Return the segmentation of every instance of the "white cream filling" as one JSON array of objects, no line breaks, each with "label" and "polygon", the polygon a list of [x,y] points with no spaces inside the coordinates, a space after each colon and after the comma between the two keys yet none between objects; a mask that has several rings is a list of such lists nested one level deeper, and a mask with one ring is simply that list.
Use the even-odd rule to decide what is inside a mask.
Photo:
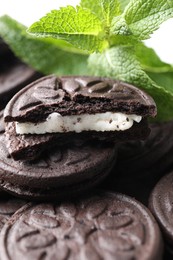
[{"label": "white cream filling", "polygon": [[128,129],[132,127],[134,121],[139,123],[141,121],[142,117],[134,114],[128,115],[121,113],[117,113],[105,112],[107,113],[90,114],[74,115],[66,116],[62,116],[58,113],[53,113],[49,115],[45,121],[37,124],[28,122],[24,123],[15,122],[16,130],[16,134],[35,134],[56,133],[69,132],[73,131],[78,133],[84,131],[92,131],[90,130],[99,131],[123,131]]}]

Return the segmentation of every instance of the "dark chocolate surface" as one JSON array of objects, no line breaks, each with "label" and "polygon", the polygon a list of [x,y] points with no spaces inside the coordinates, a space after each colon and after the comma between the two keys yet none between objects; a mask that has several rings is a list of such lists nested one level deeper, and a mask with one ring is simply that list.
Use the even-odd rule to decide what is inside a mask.
[{"label": "dark chocolate surface", "polygon": [[[116,148],[112,145],[103,146],[99,144],[93,145],[73,144],[73,146],[60,147],[54,147],[54,149],[47,150],[40,159],[33,161],[27,162],[15,161],[9,157],[5,144],[3,134],[0,137],[0,187],[5,190],[15,193],[15,189],[17,195],[22,196],[21,186],[26,196],[33,192],[35,197],[55,197],[62,197],[80,190],[86,189],[102,180],[109,172],[116,161]],[[18,186],[20,190],[18,193]]]},{"label": "dark chocolate surface", "polygon": [[57,112],[63,115],[69,115],[89,113],[90,114],[100,113],[109,111],[114,112],[122,112],[128,114],[135,114],[143,116],[156,116],[156,107],[152,98],[143,91],[129,84],[115,80],[104,78],[86,76],[82,77],[78,76],[74,77],[64,77],[58,78],[51,75],[42,78],[32,83],[21,91],[16,94],[9,103],[5,111],[5,121],[35,122],[44,121],[50,113]]},{"label": "dark chocolate surface", "polygon": [[11,259],[15,260],[22,259],[82,259],[91,259],[95,260],[102,259],[106,260],[115,259],[122,259],[159,260],[162,256],[162,241],[158,227],[154,219],[148,210],[138,202],[131,198],[123,195],[104,192],[98,192],[80,200],[72,201],[68,201],[63,203],[29,204],[20,209],[6,224],[2,231],[0,246],[0,255],[1,259]]},{"label": "dark chocolate surface", "polygon": [[170,172],[170,173],[161,178],[161,180],[157,183],[152,192],[150,196],[149,205],[149,207],[159,224],[162,230],[164,236],[166,240],[170,247],[171,248],[173,248],[173,220],[172,216],[173,208],[173,171]]}]

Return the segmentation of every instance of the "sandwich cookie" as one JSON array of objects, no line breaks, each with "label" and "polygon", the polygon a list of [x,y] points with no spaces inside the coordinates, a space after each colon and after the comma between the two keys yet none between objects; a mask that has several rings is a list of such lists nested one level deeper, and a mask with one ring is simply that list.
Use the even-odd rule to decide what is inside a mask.
[{"label": "sandwich cookie", "polygon": [[162,253],[163,247],[161,235],[157,224],[153,217],[147,208],[135,200],[124,195],[113,193],[97,191],[93,194],[75,201],[68,201],[61,203],[33,204],[31,203],[25,206],[15,213],[5,225],[1,233],[0,250],[0,256],[2,260],[35,259],[98,259],[110,260],[117,259],[124,259],[157,260],[162,259]]},{"label": "sandwich cookie", "polygon": [[[27,160],[32,159],[40,152],[50,145],[57,143],[60,145],[66,142],[71,142],[72,139],[92,140],[121,141],[139,139],[144,139],[149,134],[149,130],[146,117],[156,115],[156,106],[152,98],[143,91],[129,84],[112,79],[86,76],[64,77],[59,78],[51,75],[40,79],[34,82],[16,94],[7,105],[4,113],[4,117],[6,124],[6,136],[8,151],[15,160]],[[34,155],[33,149],[37,149]],[[30,154],[31,148],[33,153]]]},{"label": "sandwich cookie", "polygon": [[87,191],[92,187],[93,187],[103,180],[111,170],[116,161],[116,155],[117,151],[114,145],[89,144],[76,143],[71,146],[55,147],[48,150],[38,159],[34,161],[27,161],[25,162],[13,160],[9,155],[5,144],[4,135],[0,135],[0,187],[8,192],[20,197],[34,200],[42,200],[40,199],[48,200],[53,198],[62,199],[77,195],[82,192]]}]

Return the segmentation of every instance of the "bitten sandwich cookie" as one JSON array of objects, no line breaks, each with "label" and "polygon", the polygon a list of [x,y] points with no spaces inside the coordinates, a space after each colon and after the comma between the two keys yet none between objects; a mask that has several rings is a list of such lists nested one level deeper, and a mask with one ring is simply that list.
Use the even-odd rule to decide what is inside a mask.
[{"label": "bitten sandwich cookie", "polygon": [[[82,138],[86,140],[90,138],[102,140],[116,141],[134,139],[144,139],[150,132],[145,119],[149,116],[155,117],[156,113],[156,106],[152,98],[140,89],[126,83],[106,78],[92,77],[87,76],[83,77],[78,76],[74,77],[64,77],[58,78],[52,75],[40,79],[29,85],[14,96],[8,104],[5,110],[4,117],[6,124],[6,137],[8,150],[15,160],[24,160],[33,159],[38,152],[45,149],[45,144],[56,143],[60,143],[61,138],[66,141],[70,141],[77,136],[78,139]],[[37,152],[33,153],[33,146]],[[29,153],[32,149],[32,154]]]},{"label": "bitten sandwich cookie", "polygon": [[54,259],[103,259],[107,260],[114,259],[123,259],[158,260],[162,259],[162,253],[163,247],[160,232],[157,224],[148,209],[138,202],[131,198],[124,195],[105,192],[98,192],[79,200],[60,203],[34,204],[31,203],[23,207],[15,213],[5,225],[1,233],[0,248],[0,255],[1,259],[11,260],[26,259]]},{"label": "bitten sandwich cookie", "polygon": [[78,143],[71,146],[55,147],[50,150],[47,150],[38,160],[27,162],[16,161],[10,158],[5,144],[4,136],[3,133],[0,137],[0,186],[3,190],[20,197],[35,200],[48,200],[53,198],[60,199],[77,195],[88,190],[96,185],[104,179],[110,171],[116,161],[116,148],[112,145],[103,146],[100,144],[80,144]]}]

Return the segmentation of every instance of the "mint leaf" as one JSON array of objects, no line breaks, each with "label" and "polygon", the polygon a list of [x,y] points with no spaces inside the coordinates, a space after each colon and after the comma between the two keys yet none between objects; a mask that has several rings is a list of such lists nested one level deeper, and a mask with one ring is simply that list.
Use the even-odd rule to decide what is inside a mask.
[{"label": "mint leaf", "polygon": [[103,31],[102,24],[99,18],[93,13],[89,10],[78,6],[75,8],[71,6],[64,7],[59,10],[54,10],[50,13],[49,13],[39,21],[33,24],[28,30],[28,32],[34,35],[41,37],[52,37],[58,39],[62,39],[70,43],[76,47],[85,50],[89,52],[98,51],[102,51],[107,45],[107,41],[103,39]]},{"label": "mint leaf", "polygon": [[173,89],[170,91],[165,90],[164,88],[158,85],[148,77],[148,76],[142,69],[139,63],[136,58],[134,49],[130,47],[118,46],[120,47],[113,47],[105,51],[101,54],[92,54],[89,58],[89,67],[92,75],[111,77],[114,78],[131,83],[144,90],[153,97],[157,105],[158,110],[158,114],[156,120],[159,121],[159,120],[163,121],[169,120],[173,118]]},{"label": "mint leaf", "polygon": [[166,20],[172,17],[173,17],[173,1],[171,0],[153,0],[155,1],[147,0],[131,0],[127,6],[126,7],[122,15],[119,19],[119,21],[117,24],[117,17],[112,23],[112,27],[111,32],[117,34],[117,32],[121,33],[122,24],[126,22],[126,26],[128,29],[128,34],[131,34],[130,33],[142,40],[149,38],[150,34],[157,30],[161,24],[162,23]]},{"label": "mint leaf", "polygon": [[109,27],[114,16],[120,15],[121,13],[120,8],[120,4],[118,0],[94,0],[96,1],[90,0],[81,0],[80,5],[84,8],[85,8],[89,9],[99,17],[104,23],[106,27]]},{"label": "mint leaf", "polygon": [[173,83],[173,66],[162,61],[160,59],[152,48],[148,48],[148,47],[141,43],[142,44],[137,45],[135,50],[136,54],[137,57],[144,71],[148,74],[150,78],[156,82],[158,84],[163,87],[168,91],[172,93],[173,91],[173,87],[172,89]]},{"label": "mint leaf", "polygon": [[161,60],[153,49],[146,46],[142,43],[136,45],[135,52],[137,57],[141,64],[143,69],[147,72],[159,73],[168,72],[173,72],[173,66],[172,66],[169,64],[162,61]]},{"label": "mint leaf", "polygon": [[168,71],[166,72],[161,72],[157,73],[151,72],[147,72],[147,73],[151,79],[155,81],[158,84],[163,87],[170,92],[172,92],[173,90],[173,71],[168,72]]},{"label": "mint leaf", "polygon": [[[77,51],[74,48],[67,45],[66,46],[64,42],[52,39],[42,39],[33,37],[26,33],[26,27],[16,21],[8,16],[2,16],[0,19],[0,36],[8,43],[10,47],[17,56],[22,60],[37,70],[46,74],[51,74],[53,73],[58,75],[79,74],[87,74],[87,60],[88,56],[77,53],[72,53],[72,51]],[[70,52],[67,52],[67,48]],[[64,51],[62,48],[63,45]]]}]

